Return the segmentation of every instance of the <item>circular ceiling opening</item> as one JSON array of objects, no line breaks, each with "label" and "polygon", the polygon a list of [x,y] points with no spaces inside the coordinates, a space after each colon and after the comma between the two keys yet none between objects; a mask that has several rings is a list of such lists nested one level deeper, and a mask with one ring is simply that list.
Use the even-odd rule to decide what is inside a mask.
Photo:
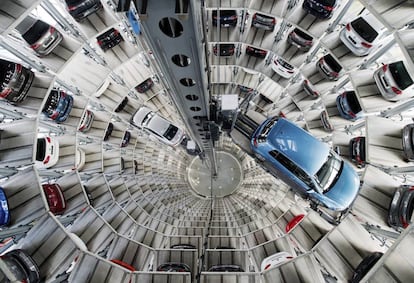
[{"label": "circular ceiling opening", "polygon": [[173,55],[171,59],[173,63],[180,67],[185,67],[191,64],[191,60],[188,56],[181,54],[175,54],[177,55]]},{"label": "circular ceiling opening", "polygon": [[159,27],[164,34],[170,37],[175,38],[180,36],[183,32],[183,27],[181,23],[176,19],[171,17],[166,17],[161,19],[159,23]]},{"label": "circular ceiling opening", "polygon": [[190,78],[182,78],[181,80],[180,78],[180,83],[185,86],[188,87],[194,86],[196,84],[195,80],[194,80]]},{"label": "circular ceiling opening", "polygon": [[199,98],[197,95],[193,94],[189,94],[185,96],[187,100],[194,101],[198,100]]},{"label": "circular ceiling opening", "polygon": [[189,108],[191,109],[189,110],[196,112],[201,110],[201,108],[197,106],[193,106]]}]

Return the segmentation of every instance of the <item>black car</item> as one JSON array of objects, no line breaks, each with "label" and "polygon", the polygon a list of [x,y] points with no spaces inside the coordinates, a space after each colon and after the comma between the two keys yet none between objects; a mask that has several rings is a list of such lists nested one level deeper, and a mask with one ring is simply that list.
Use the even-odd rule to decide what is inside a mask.
[{"label": "black car", "polygon": [[388,215],[388,224],[392,227],[396,229],[406,228],[410,224],[414,206],[414,201],[413,203],[414,195],[414,186],[410,185],[403,185],[398,187],[394,194],[393,198],[390,204]]},{"label": "black car", "polygon": [[120,44],[123,40],[122,36],[118,30],[114,28],[111,28],[105,32],[97,37],[97,42],[100,47],[103,51],[105,51],[114,47]]},{"label": "black car", "polygon": [[127,104],[128,103],[128,99],[129,98],[125,97],[124,98],[119,105],[115,108],[114,112],[118,112],[117,113],[123,110]]},{"label": "black car", "polygon": [[100,1],[101,0],[65,0],[69,13],[76,21],[80,21],[99,10],[103,7]]},{"label": "black car", "polygon": [[336,100],[336,103],[338,111],[343,118],[349,120],[354,121],[363,117],[364,115],[362,108],[358,99],[358,97],[355,91],[349,90],[351,91],[346,91],[339,95]]},{"label": "black car", "polygon": [[187,264],[174,262],[168,262],[170,263],[165,263],[160,265],[157,267],[157,271],[170,272],[191,272],[191,270],[189,266]]},{"label": "black car", "polygon": [[305,51],[307,51],[312,47],[313,43],[313,37],[308,34],[300,29],[296,28],[290,32],[287,39],[290,44],[296,47],[300,50]]},{"label": "black car", "polygon": [[125,131],[121,144],[121,147],[125,147],[129,144],[131,137],[131,132],[127,131]]},{"label": "black car", "polygon": [[276,24],[276,20],[274,17],[263,14],[257,13],[256,12],[253,16],[252,23],[251,25],[254,27],[268,31],[273,31]]},{"label": "black car", "polygon": [[151,78],[147,78],[147,79],[135,87],[136,90],[140,93],[144,93],[152,88],[154,84],[153,80]]},{"label": "black car", "polygon": [[237,25],[237,12],[234,10],[222,10],[216,11],[218,10],[213,10],[212,13],[212,20],[213,26],[217,26],[218,19],[221,27],[233,27]]},{"label": "black car", "polygon": [[373,252],[373,253],[364,258],[357,267],[354,272],[351,279],[348,281],[351,283],[358,283],[369,271],[378,261],[382,256],[384,254],[381,252]]},{"label": "black car", "polygon": [[265,58],[267,54],[267,51],[262,49],[256,48],[251,46],[247,46],[246,49],[246,54],[259,58]]},{"label": "black car", "polygon": [[350,155],[351,159],[357,166],[357,167],[361,168],[365,167],[366,163],[365,138],[364,136],[358,136],[360,137],[355,137],[350,140],[349,145]]},{"label": "black car", "polygon": [[404,160],[409,161],[414,161],[414,123],[404,126],[404,127],[402,131],[402,140],[403,156]]},{"label": "black car", "polygon": [[113,123],[110,122],[107,127],[105,132],[103,140],[105,141],[109,141],[108,140],[112,133],[114,127]]},{"label": "black car", "polygon": [[213,47],[213,51],[214,55],[219,56],[230,56],[234,55],[235,49],[235,45],[233,44],[217,44]]},{"label": "black car", "polygon": [[311,14],[318,18],[322,19],[326,19],[332,17],[334,9],[335,9],[337,2],[337,0],[304,0],[302,7],[306,12]]},{"label": "black car", "polygon": [[[12,250],[1,256],[1,258],[6,265],[19,282],[35,283],[40,282],[40,273],[39,269],[37,265],[31,257],[22,250],[18,249],[16,250]],[[11,282],[5,278],[2,278],[1,282]]]},{"label": "black car", "polygon": [[239,265],[235,265],[223,264],[221,265],[215,265],[209,268],[208,272],[244,272],[243,267],[242,269]]},{"label": "black car", "polygon": [[28,68],[24,67],[20,64],[1,59],[0,60],[0,81],[1,85],[0,92],[0,97],[5,99],[13,103],[18,103],[23,101],[26,97],[29,89],[33,81],[34,77],[34,73]]}]

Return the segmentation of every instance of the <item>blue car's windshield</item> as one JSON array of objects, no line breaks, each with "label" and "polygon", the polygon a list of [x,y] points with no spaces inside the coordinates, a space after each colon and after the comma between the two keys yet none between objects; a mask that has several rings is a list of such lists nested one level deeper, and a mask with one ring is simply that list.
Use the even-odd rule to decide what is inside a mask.
[{"label": "blue car's windshield", "polygon": [[316,174],[316,180],[318,183],[322,191],[321,193],[326,193],[332,186],[334,184],[341,169],[343,161],[340,158],[335,152],[331,151],[329,154],[327,159],[325,163],[324,163]]}]

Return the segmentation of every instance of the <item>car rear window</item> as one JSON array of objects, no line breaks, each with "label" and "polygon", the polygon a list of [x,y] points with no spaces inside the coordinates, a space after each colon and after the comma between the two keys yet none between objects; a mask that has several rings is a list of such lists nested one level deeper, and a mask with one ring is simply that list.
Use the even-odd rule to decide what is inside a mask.
[{"label": "car rear window", "polygon": [[[237,15],[235,10],[220,10],[220,17],[228,17]],[[215,9],[212,13],[213,17],[217,17],[218,11],[216,10]]]},{"label": "car rear window", "polygon": [[309,41],[313,40],[313,37],[309,35],[303,31],[297,28],[296,28],[292,31],[302,38],[306,40],[310,40]]},{"label": "car rear window", "polygon": [[324,56],[324,58],[325,62],[331,67],[333,71],[339,73],[341,71],[342,67],[335,59],[331,54],[328,54]]},{"label": "car rear window", "polygon": [[351,24],[354,29],[365,41],[369,42],[373,42],[378,35],[377,31],[367,22],[362,18],[360,17],[351,22]]},{"label": "car rear window", "polygon": [[413,80],[411,78],[404,65],[403,61],[400,61],[392,63],[389,65],[389,69],[395,81],[399,88],[403,90],[413,84]]},{"label": "car rear window", "polygon": [[315,2],[317,2],[325,6],[329,6],[331,7],[335,5],[336,0],[318,0]]},{"label": "car rear window", "polygon": [[50,115],[54,114],[53,113],[56,109],[58,105],[59,101],[60,95],[59,91],[53,90],[52,90],[48,97],[48,98],[44,107],[43,111]]},{"label": "car rear window", "polygon": [[15,63],[0,59],[0,78],[2,85],[2,90],[7,86],[15,71]]},{"label": "car rear window", "polygon": [[41,161],[43,161],[45,156],[46,146],[46,142],[44,138],[39,138],[41,139],[37,139],[37,147],[36,156],[36,160]]},{"label": "car rear window", "polygon": [[37,20],[22,36],[27,43],[31,45],[35,43],[47,32],[50,27],[50,25],[40,20]]},{"label": "car rear window", "polygon": [[353,91],[349,91],[347,92],[346,93],[346,97],[348,104],[350,107],[353,113],[357,113],[361,111],[362,111],[361,105],[360,104],[357,98],[357,96],[355,92]]},{"label": "car rear window", "polygon": [[163,135],[163,136],[169,140],[172,140],[175,136],[178,130],[179,129],[175,126],[171,124],[170,125],[166,131]]}]

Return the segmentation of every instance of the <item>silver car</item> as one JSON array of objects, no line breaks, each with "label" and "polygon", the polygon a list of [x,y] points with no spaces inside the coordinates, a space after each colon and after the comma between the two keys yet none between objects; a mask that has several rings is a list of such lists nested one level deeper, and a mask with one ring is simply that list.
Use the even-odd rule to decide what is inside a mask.
[{"label": "silver car", "polygon": [[143,106],[144,107],[139,108],[132,117],[131,122],[133,125],[141,129],[145,129],[152,134],[161,141],[171,146],[176,146],[180,144],[183,140],[185,136],[183,130],[157,114],[147,107]]},{"label": "silver car", "polygon": [[385,64],[374,72],[374,79],[379,90],[383,97],[388,100],[394,101],[408,98],[414,95],[414,88],[413,81],[402,60],[388,64]]},{"label": "silver car", "polygon": [[63,39],[62,34],[54,27],[38,19],[28,16],[15,28],[21,33],[22,37],[33,50],[40,56],[45,56],[51,53],[59,44]]}]

